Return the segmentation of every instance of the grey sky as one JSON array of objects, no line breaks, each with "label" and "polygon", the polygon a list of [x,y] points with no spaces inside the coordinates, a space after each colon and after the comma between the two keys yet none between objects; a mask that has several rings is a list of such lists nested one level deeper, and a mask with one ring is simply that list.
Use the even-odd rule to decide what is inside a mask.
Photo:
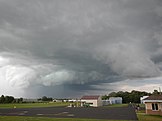
[{"label": "grey sky", "polygon": [[[157,84],[149,88],[152,89],[161,85],[162,73],[162,0],[87,0],[5,0],[0,0],[0,79],[1,83],[0,88],[0,94],[6,94],[18,96],[30,97],[46,95],[56,97],[72,97],[87,94],[103,94],[111,91],[136,89],[150,91],[150,89],[145,88],[147,84]],[[133,86],[135,83],[136,87]]]}]

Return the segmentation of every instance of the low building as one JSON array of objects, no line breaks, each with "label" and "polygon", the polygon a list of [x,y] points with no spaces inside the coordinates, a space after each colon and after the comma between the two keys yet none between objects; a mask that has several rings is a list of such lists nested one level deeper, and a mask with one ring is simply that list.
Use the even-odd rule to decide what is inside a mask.
[{"label": "low building", "polygon": [[99,95],[95,96],[83,96],[81,99],[81,106],[85,106],[90,107],[88,106],[97,107],[102,106],[102,101],[101,96],[97,96]]},{"label": "low building", "polygon": [[53,102],[64,102],[64,100],[60,99],[53,99]]},{"label": "low building", "polygon": [[23,98],[23,102],[28,102],[29,103],[34,102],[38,102],[38,99],[31,99]]},{"label": "low building", "polygon": [[146,114],[158,115],[162,115],[162,95],[152,95],[144,99],[146,110]]},{"label": "low building", "polygon": [[110,103],[110,101],[108,100],[102,100],[102,105],[105,106],[109,105]]},{"label": "low building", "polygon": [[146,103],[145,102],[144,98],[145,99],[150,96],[143,96],[141,97],[140,98],[141,105],[142,104]]},{"label": "low building", "polygon": [[68,102],[77,102],[79,100],[75,99],[69,99]]},{"label": "low building", "polygon": [[122,97],[110,97],[109,100],[110,104],[122,104]]}]

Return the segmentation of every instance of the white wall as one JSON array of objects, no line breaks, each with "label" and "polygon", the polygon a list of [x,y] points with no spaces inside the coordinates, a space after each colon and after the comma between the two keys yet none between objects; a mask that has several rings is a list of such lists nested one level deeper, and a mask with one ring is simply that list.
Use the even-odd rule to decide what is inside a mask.
[{"label": "white wall", "polygon": [[144,97],[140,97],[141,104],[144,104],[145,103],[144,99],[145,99],[150,96],[142,96]]},{"label": "white wall", "polygon": [[94,100],[88,99],[90,100],[82,99],[81,102],[92,103],[94,104],[90,104],[90,106],[95,107],[102,106],[102,100],[100,96],[98,99],[92,99]]},{"label": "white wall", "polygon": [[111,97],[109,98],[110,104],[122,104],[122,97]]},{"label": "white wall", "polygon": [[102,100],[102,105],[105,106],[110,104],[110,101],[108,100]]},{"label": "white wall", "polygon": [[90,105],[90,106],[97,107],[98,107],[98,101],[96,100],[81,100],[81,102],[89,103],[93,103],[91,104]]}]

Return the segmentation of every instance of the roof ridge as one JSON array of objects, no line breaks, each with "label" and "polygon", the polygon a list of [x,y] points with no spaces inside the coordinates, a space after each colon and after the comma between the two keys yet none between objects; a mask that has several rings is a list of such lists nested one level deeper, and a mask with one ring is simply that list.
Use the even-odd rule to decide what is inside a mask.
[{"label": "roof ridge", "polygon": [[145,100],[162,100],[162,95],[150,95],[150,96],[144,99]]}]

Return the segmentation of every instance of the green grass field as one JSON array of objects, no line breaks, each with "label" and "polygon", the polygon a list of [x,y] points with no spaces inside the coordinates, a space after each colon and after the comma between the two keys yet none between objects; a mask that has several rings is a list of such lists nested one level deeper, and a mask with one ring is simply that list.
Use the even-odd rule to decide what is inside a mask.
[{"label": "green grass field", "polygon": [[127,104],[111,104],[113,105],[104,106],[107,107],[127,107],[129,105]]},{"label": "green grass field", "polygon": [[72,118],[53,118],[39,117],[29,117],[15,116],[0,116],[0,121],[129,121],[127,120],[104,120],[100,119],[102,120],[96,119],[86,119]]},{"label": "green grass field", "polygon": [[144,113],[137,113],[138,120],[141,121],[162,121],[162,116],[148,115],[147,115]]},{"label": "green grass field", "polygon": [[[22,103],[18,104],[18,103],[13,104],[15,103],[11,104],[0,104],[0,108],[15,108],[13,107],[20,108],[30,108],[43,107],[47,107],[62,106],[68,106],[69,104],[70,103],[62,102],[54,102],[50,103]],[[106,107],[125,107],[129,105],[127,104],[112,104],[114,105],[103,106]]]},{"label": "green grass field", "polygon": [[14,104],[0,104],[0,108],[15,108],[13,107],[20,108],[31,108],[42,107],[46,107],[61,106],[68,106],[69,104],[70,103],[60,102],[54,102],[50,103],[28,103]]}]

